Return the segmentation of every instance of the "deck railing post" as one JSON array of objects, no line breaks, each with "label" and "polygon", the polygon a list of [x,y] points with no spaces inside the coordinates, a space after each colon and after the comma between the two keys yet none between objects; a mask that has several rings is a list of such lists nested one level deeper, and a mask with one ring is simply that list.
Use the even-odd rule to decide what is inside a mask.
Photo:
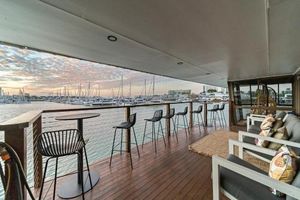
[{"label": "deck railing post", "polygon": [[207,103],[205,100],[204,105],[204,125],[207,127],[208,126],[208,122],[207,118],[208,114]]},{"label": "deck railing post", "polygon": [[193,102],[189,102],[189,126],[191,130],[193,126],[193,112],[192,114],[193,108]]},{"label": "deck railing post", "polygon": [[[170,119],[167,118],[165,122],[166,130],[166,136],[168,136],[169,138],[170,134]],[[170,103],[167,103],[166,106],[166,115],[169,115],[170,113]]]},{"label": "deck railing post", "polygon": [[33,124],[33,148],[34,170],[34,187],[37,188],[41,187],[42,179],[43,167],[42,158],[41,154],[38,153],[37,146],[37,140],[39,136],[42,132],[42,117],[40,116]]},{"label": "deck railing post", "polygon": [[[27,137],[25,133],[25,129],[23,128],[18,128],[17,126],[11,128],[7,130],[5,130],[5,142],[11,146],[16,152],[18,155],[24,170],[25,176],[27,172]],[[10,180],[13,181],[9,184],[12,186],[7,194],[8,195],[7,199],[15,199],[18,191],[19,190],[15,187],[16,185],[15,181],[17,181],[17,179],[15,178]],[[22,188],[23,192],[23,198],[26,199],[26,195],[27,196],[25,187]],[[12,171],[11,177],[16,177],[16,175],[14,171]]]},{"label": "deck railing post", "polygon": [[[129,129],[127,129],[126,132],[126,148],[127,152],[130,152],[131,150],[131,140],[130,136],[131,138],[131,132],[130,134],[131,130]],[[130,115],[130,106],[126,106],[125,109],[125,120],[128,120]]]}]

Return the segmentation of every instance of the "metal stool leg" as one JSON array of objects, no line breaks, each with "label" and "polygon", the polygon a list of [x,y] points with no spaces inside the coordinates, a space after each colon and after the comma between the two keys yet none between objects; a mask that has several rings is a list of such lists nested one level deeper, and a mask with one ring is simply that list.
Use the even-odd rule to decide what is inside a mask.
[{"label": "metal stool leg", "polygon": [[123,141],[123,129],[121,129],[121,137],[120,150],[120,155],[122,155],[123,147],[122,149]]},{"label": "metal stool leg", "polygon": [[85,155],[87,168],[88,172],[89,180],[91,188],[92,188],[92,182],[90,173],[89,164],[87,156],[86,148],[84,146],[84,151]]},{"label": "metal stool leg", "polygon": [[203,118],[202,113],[200,113],[200,117],[203,128],[204,126],[204,122]]},{"label": "metal stool leg", "polygon": [[226,119],[225,115],[224,110],[222,110],[222,114],[224,119],[225,125],[226,127],[227,125]]},{"label": "metal stool leg", "polygon": [[162,125],[161,121],[159,121],[159,123],[162,133],[164,144],[166,148],[166,143],[165,139]]},{"label": "metal stool leg", "polygon": [[216,125],[215,116],[215,112],[213,110],[212,112],[213,118],[212,116],[213,120],[212,120],[215,128],[216,130]]},{"label": "metal stool leg", "polygon": [[130,161],[131,165],[131,169],[133,169],[133,165],[132,160],[131,150],[129,150]]},{"label": "metal stool leg", "polygon": [[143,148],[145,136],[146,133],[147,121],[145,121],[144,134],[143,135],[142,148]]},{"label": "metal stool leg", "polygon": [[177,142],[178,142],[178,138],[176,130],[175,123],[173,118],[171,118],[173,123],[173,130],[174,128],[173,132],[173,136],[175,134]]},{"label": "metal stool leg", "polygon": [[222,115],[222,112],[221,114],[222,111],[218,111],[218,113],[220,120],[221,127],[225,127]]},{"label": "metal stool leg", "polygon": [[157,152],[156,140],[155,133],[155,122],[152,122],[152,133],[154,137],[155,151],[156,154]]},{"label": "metal stool leg", "polygon": [[134,127],[132,127],[135,140],[136,144],[137,151],[138,153],[138,157],[140,157],[140,155],[138,145],[136,136]]},{"label": "metal stool leg", "polygon": [[[84,173],[83,172],[79,173],[82,175],[80,176],[82,181],[81,187],[82,191],[81,196],[82,194],[82,199],[84,200],[85,199],[84,194]],[[83,155],[79,153],[77,154],[80,156],[80,160],[84,159],[82,157]]]},{"label": "metal stool leg", "polygon": [[177,114],[175,117],[176,129],[177,134],[178,132],[179,120],[179,116]]},{"label": "metal stool leg", "polygon": [[201,133],[201,127],[199,118],[199,114],[197,114],[198,124],[200,135]]},{"label": "metal stool leg", "polygon": [[43,199],[42,198],[42,194],[45,180],[47,169],[49,160],[53,158],[48,158],[46,161],[44,172],[42,183],[39,196],[39,200]]},{"label": "metal stool leg", "polygon": [[185,119],[183,114],[182,116],[184,128],[186,135],[187,137],[188,134],[186,128]]},{"label": "metal stool leg", "polygon": [[213,125],[213,120],[212,115],[213,117],[213,112],[211,111],[209,112],[210,116],[209,115],[210,119],[210,123],[212,127]]},{"label": "metal stool leg", "polygon": [[222,127],[223,126],[221,122],[220,117],[218,111],[216,111],[217,118],[219,122],[220,127]]},{"label": "metal stool leg", "polygon": [[184,115],[184,119],[186,120],[186,125],[188,133],[190,134],[190,128],[188,124],[188,120],[186,115]]},{"label": "metal stool leg", "polygon": [[58,156],[56,159],[55,173],[54,184],[53,200],[55,200],[56,187],[57,175],[58,161]]},{"label": "metal stool leg", "polygon": [[112,158],[114,150],[115,142],[115,140],[117,128],[115,128],[113,141],[111,153],[110,162],[109,166],[111,166]]}]

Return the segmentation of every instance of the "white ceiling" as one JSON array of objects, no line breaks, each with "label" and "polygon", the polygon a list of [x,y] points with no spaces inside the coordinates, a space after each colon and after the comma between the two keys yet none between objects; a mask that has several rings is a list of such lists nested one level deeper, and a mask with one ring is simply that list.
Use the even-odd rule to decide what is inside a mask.
[{"label": "white ceiling", "polygon": [[[267,13],[267,5],[265,0],[161,0],[68,0],[8,0],[0,0],[0,41],[22,45],[94,61],[181,79],[220,86],[226,86],[227,80],[235,80],[271,76],[293,74],[300,65],[300,41],[298,37],[300,33],[300,0],[270,0],[269,17]],[[111,34],[119,37],[117,42],[110,42],[105,38]],[[177,65],[178,61],[183,61],[184,65]]]}]

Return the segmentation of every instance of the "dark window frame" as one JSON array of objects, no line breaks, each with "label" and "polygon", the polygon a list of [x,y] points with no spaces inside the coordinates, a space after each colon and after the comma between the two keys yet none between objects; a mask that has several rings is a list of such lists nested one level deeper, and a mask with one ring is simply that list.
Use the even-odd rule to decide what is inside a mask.
[{"label": "dark window frame", "polygon": [[[243,82],[234,82],[234,104],[237,105],[241,105],[239,106],[245,105],[252,106],[256,103],[254,102],[253,101],[252,90],[252,86],[258,85],[256,82],[256,84],[252,81],[248,83],[247,84],[244,80]],[[280,103],[280,96],[279,92],[280,84],[291,84],[292,96],[293,97],[294,97],[293,86],[293,82],[287,81],[282,81],[282,80],[276,83],[275,83],[273,79],[272,81],[268,82],[269,81],[264,81],[267,86],[272,85],[277,85],[277,91],[274,91],[278,94],[276,95],[277,97],[276,102],[277,106],[284,106],[293,107],[293,100],[291,104],[284,104]],[[241,94],[241,92],[238,96],[237,92],[236,87],[247,87],[245,86],[249,86],[250,96],[250,104],[246,103],[242,103],[242,101],[238,102],[236,97],[240,96]]]}]

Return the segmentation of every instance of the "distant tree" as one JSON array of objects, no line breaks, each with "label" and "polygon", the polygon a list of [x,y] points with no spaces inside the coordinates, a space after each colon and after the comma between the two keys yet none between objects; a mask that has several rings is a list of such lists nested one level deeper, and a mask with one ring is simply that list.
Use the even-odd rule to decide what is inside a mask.
[{"label": "distant tree", "polygon": [[209,93],[213,93],[218,91],[215,89],[208,89],[207,92]]}]

